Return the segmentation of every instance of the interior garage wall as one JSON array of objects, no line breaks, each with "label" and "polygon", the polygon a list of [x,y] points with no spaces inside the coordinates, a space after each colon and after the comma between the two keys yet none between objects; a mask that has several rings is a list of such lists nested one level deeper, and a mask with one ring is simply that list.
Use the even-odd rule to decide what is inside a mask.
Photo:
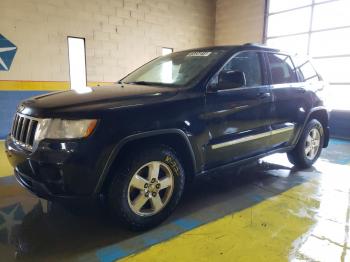
[{"label": "interior garage wall", "polygon": [[17,46],[17,53],[9,71],[0,71],[0,139],[4,138],[9,131],[16,106],[23,99],[49,91],[69,89],[69,73],[67,36],[83,37],[86,41],[87,80],[89,85],[105,84],[119,80],[124,75],[148,61],[160,55],[162,47],[173,47],[175,51],[188,48],[214,45],[215,13],[215,0],[62,0],[0,0],[0,33]]},{"label": "interior garage wall", "polygon": [[216,14],[215,37],[215,45],[236,44],[241,44],[250,42],[255,43],[263,43],[264,22],[265,0],[216,0]]},{"label": "interior garage wall", "polygon": [[12,41],[19,48],[10,72],[0,72],[0,79],[13,80],[56,81],[69,81],[67,36],[85,37],[86,41],[87,67],[87,75],[88,81],[115,81],[131,70],[158,55],[157,50],[162,47],[170,47],[177,50],[214,44],[215,1],[210,0],[70,0],[1,0],[0,6],[1,14],[0,33]]}]

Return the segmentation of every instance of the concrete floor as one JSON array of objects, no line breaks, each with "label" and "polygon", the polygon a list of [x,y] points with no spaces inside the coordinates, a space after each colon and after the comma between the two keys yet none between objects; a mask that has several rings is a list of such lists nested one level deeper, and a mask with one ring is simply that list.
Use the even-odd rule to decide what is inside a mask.
[{"label": "concrete floor", "polygon": [[200,179],[188,189],[179,207],[167,221],[155,229],[144,233],[130,233],[114,224],[100,208],[82,209],[76,214],[72,214],[56,204],[48,204],[40,201],[17,185],[2,152],[3,145],[0,141],[0,261],[13,261],[16,254],[25,261],[111,261],[119,259],[127,261],[285,261],[350,261],[349,227],[350,211],[350,142],[333,139],[313,168],[301,171],[295,170],[289,163],[284,154],[271,156],[233,176],[227,173],[220,176]]}]

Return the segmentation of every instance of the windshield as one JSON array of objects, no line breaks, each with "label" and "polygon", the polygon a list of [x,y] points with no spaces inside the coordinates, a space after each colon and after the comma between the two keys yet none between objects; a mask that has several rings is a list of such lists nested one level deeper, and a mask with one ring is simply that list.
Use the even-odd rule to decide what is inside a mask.
[{"label": "windshield", "polygon": [[215,64],[218,60],[227,51],[223,49],[219,50],[208,49],[208,50],[176,52],[166,56],[160,57],[144,65],[120,81],[124,83],[148,85],[149,84],[178,87],[187,85],[191,82],[197,79],[208,70],[211,66]]}]

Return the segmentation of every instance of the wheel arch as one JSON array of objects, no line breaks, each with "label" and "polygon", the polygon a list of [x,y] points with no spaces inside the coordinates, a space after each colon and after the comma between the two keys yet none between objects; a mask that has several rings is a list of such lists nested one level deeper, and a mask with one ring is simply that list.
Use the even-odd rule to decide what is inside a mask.
[{"label": "wheel arch", "polygon": [[141,144],[164,144],[174,148],[174,149],[184,165],[185,172],[191,180],[192,180],[197,170],[197,163],[194,151],[193,150],[192,145],[188,137],[185,132],[179,129],[168,129],[162,130],[150,131],[138,134],[128,136],[123,139],[115,146],[110,154],[103,170],[100,176],[99,180],[95,189],[95,194],[101,193],[112,178],[110,174],[117,162],[117,159],[120,159],[127,154],[127,152],[135,148]]},{"label": "wheel arch", "polygon": [[[316,107],[311,110],[305,120],[304,124],[303,125],[303,131],[307,124],[311,119],[315,119],[317,120],[322,124],[324,132],[324,144],[323,146],[324,148],[328,146],[329,138],[329,117],[328,112],[326,108],[322,106],[323,107]],[[302,132],[301,132],[298,138],[299,141],[299,139]]]}]

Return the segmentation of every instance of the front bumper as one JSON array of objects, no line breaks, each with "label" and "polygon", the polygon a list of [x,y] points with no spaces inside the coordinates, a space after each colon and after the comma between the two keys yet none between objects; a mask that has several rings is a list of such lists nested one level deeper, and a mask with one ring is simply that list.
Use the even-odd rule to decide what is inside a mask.
[{"label": "front bumper", "polygon": [[55,194],[50,191],[45,184],[37,181],[15,169],[14,172],[16,179],[21,186],[25,188],[33,194],[39,197],[39,198],[43,198],[48,200],[52,200],[61,202],[80,201],[87,201],[93,199],[89,197],[83,197],[68,195],[61,195]]},{"label": "front bumper", "polygon": [[42,198],[50,200],[90,200],[98,197],[95,191],[96,184],[99,178],[99,174],[96,163],[98,163],[98,150],[90,152],[88,142],[74,141],[42,141],[35,152],[30,152],[14,142],[10,136],[6,139],[6,153],[11,164],[14,168],[17,181],[24,187],[34,194]]}]

